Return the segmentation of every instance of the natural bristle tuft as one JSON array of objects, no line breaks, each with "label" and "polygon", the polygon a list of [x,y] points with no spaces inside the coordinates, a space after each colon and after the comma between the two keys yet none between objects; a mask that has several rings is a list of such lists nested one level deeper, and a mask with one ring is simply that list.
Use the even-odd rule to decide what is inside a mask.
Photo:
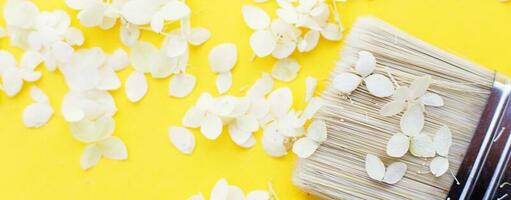
[{"label": "natural bristle tuft", "polygon": [[[370,95],[365,87],[360,87],[346,98],[332,87],[328,87],[321,96],[325,104],[316,117],[327,122],[328,138],[310,158],[298,160],[293,179],[296,185],[313,194],[326,199],[444,199],[455,178],[446,174],[440,177],[433,176],[429,171],[430,159],[426,161],[408,154],[399,159],[389,157],[385,151],[386,143],[393,134],[400,132],[399,121],[402,114],[386,117],[380,115],[379,111],[382,106],[390,101],[390,98],[378,98]],[[341,52],[341,57],[329,81],[340,73],[348,71],[355,66],[359,51],[369,51],[376,57],[377,66],[375,73],[389,76],[395,84],[407,86],[412,80],[424,75],[432,76],[431,91],[443,97],[444,107],[427,107],[425,112],[426,120],[423,131],[431,135],[445,124],[452,132],[453,144],[448,156],[452,172],[457,172],[476,128],[491,91],[494,79],[494,73],[427,44],[375,18],[369,17],[362,17],[354,24]],[[369,178],[364,168],[364,159],[367,154],[375,154],[387,165],[398,160],[409,166],[403,180],[393,185],[378,182]]]}]

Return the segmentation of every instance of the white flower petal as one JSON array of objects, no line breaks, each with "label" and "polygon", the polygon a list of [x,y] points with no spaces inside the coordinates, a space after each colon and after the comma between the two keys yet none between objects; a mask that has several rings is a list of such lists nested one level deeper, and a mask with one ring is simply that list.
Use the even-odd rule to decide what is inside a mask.
[{"label": "white flower petal", "polygon": [[274,82],[270,75],[266,73],[263,73],[262,77],[256,81],[252,87],[246,92],[247,96],[254,98],[260,98],[266,96],[272,90],[274,83]]},{"label": "white flower petal", "polygon": [[270,200],[270,196],[269,192],[260,190],[254,190],[256,191],[251,191],[251,192],[247,194],[246,200]]},{"label": "white flower petal", "polygon": [[395,88],[391,80],[387,77],[380,74],[374,74],[365,78],[364,81],[369,92],[371,94],[377,97],[388,97],[393,95]]},{"label": "white flower petal", "polygon": [[229,192],[227,197],[226,200],[245,200],[245,196],[244,193],[238,186],[230,185],[229,188]]},{"label": "white flower petal", "polygon": [[24,54],[20,63],[20,67],[27,70],[32,71],[41,63],[43,59],[41,55],[37,52],[31,51],[26,51]]},{"label": "white flower petal", "polygon": [[250,6],[246,5],[242,7],[242,11],[243,17],[246,23],[251,29],[256,30],[261,30],[266,28],[269,27],[270,22],[270,18],[267,13],[263,10],[254,6]]},{"label": "white flower petal", "polygon": [[278,80],[286,82],[289,82],[295,79],[301,67],[296,61],[296,60],[289,58],[286,59],[278,60],[276,64],[274,66],[272,72],[272,77]]},{"label": "white flower petal", "polygon": [[156,13],[159,8],[159,4],[155,2],[148,2],[145,0],[130,0],[132,1],[127,1],[122,7],[120,11],[122,16],[130,23],[137,25],[141,25],[148,24],[151,22],[152,16]]},{"label": "white flower petal", "polygon": [[7,24],[8,25],[25,29],[31,28],[34,24],[39,11],[36,5],[30,1],[8,1],[4,6],[4,17]]},{"label": "white flower petal", "polygon": [[302,118],[305,120],[310,120],[323,105],[323,103],[319,97],[313,97],[309,102],[304,110],[301,115],[301,119]]},{"label": "white flower petal", "polygon": [[305,96],[305,101],[308,102],[312,97],[313,96],[317,86],[317,79],[309,76],[310,77],[307,77],[305,81],[306,85]]},{"label": "white flower petal", "polygon": [[362,51],[358,52],[358,59],[355,68],[358,74],[362,76],[363,77],[365,77],[371,74],[372,74],[376,67],[376,60],[372,53],[365,51]]},{"label": "white flower petal", "polygon": [[223,124],[221,119],[217,116],[213,114],[207,114],[201,125],[200,131],[207,139],[211,140],[215,140],[219,137],[222,132]]},{"label": "white flower petal", "polygon": [[424,114],[422,108],[420,104],[413,104],[412,106],[408,108],[402,116],[400,122],[401,131],[405,134],[409,136],[414,136],[419,134],[424,126]]},{"label": "white flower petal", "polygon": [[218,181],[217,182],[213,188],[210,195],[210,200],[226,200],[228,196],[229,192],[229,186],[226,180],[222,178]]},{"label": "white flower petal", "polygon": [[71,8],[77,10],[85,9],[87,7],[94,4],[96,2],[100,2],[97,0],[65,0],[66,5]]},{"label": "white flower petal", "polygon": [[166,38],[166,46],[167,56],[171,57],[176,57],[181,55],[187,51],[188,45],[187,40],[179,35],[171,34],[169,34]]},{"label": "white flower petal", "polygon": [[249,41],[250,45],[256,56],[260,57],[264,57],[269,55],[273,52],[277,45],[275,35],[269,31],[265,30],[258,30],[251,35]]},{"label": "white flower petal", "polygon": [[432,139],[428,135],[421,133],[421,134],[411,137],[410,146],[410,151],[414,156],[419,157],[434,157],[435,155],[435,150],[434,145]]},{"label": "white flower petal", "polygon": [[191,155],[195,147],[195,138],[194,136],[188,129],[180,127],[170,127],[168,131],[169,138],[171,143],[180,151],[185,154],[187,154]]},{"label": "white flower petal", "polygon": [[84,38],[82,33],[79,29],[72,27],[70,27],[66,29],[66,31],[63,36],[68,44],[72,45],[76,45],[79,46],[83,44],[84,40]]},{"label": "white flower petal", "polygon": [[162,31],[164,26],[165,20],[162,13],[160,12],[158,12],[153,15],[153,16],[150,23],[151,30],[154,32],[159,33]]},{"label": "white flower petal", "polygon": [[120,38],[122,43],[126,46],[132,46],[136,44],[140,36],[140,30],[137,26],[131,25],[121,25],[120,30]]},{"label": "white flower petal", "polygon": [[205,200],[205,199],[202,193],[197,193],[199,194],[194,195],[187,199],[190,200]]},{"label": "white flower petal", "polygon": [[327,127],[325,121],[321,120],[315,120],[308,126],[307,131],[307,137],[319,143],[325,142],[327,139]]},{"label": "white flower petal", "polygon": [[380,109],[379,114],[383,116],[392,116],[401,113],[401,111],[405,108],[406,104],[406,102],[404,101],[395,100],[386,104]]},{"label": "white flower petal", "polygon": [[275,90],[269,94],[268,99],[267,99],[270,106],[270,111],[274,116],[279,117],[283,116],[288,112],[291,107],[293,103],[293,98],[292,93],[290,89],[286,87],[282,87]]},{"label": "white flower petal", "polygon": [[135,70],[136,70],[143,73],[150,72],[152,67],[157,63],[154,63],[158,60],[157,57],[159,55],[158,50],[155,46],[147,42],[138,42],[132,47],[131,54],[131,62]]},{"label": "white flower petal", "polygon": [[198,46],[202,44],[208,40],[211,36],[211,34],[209,30],[205,28],[192,28],[190,34],[188,37],[188,42],[193,45]]},{"label": "white flower petal", "polygon": [[339,24],[332,23],[328,23],[323,29],[321,32],[321,34],[323,37],[324,38],[331,41],[337,41],[341,40],[343,31],[343,27],[338,25]]},{"label": "white flower petal", "polygon": [[348,94],[355,90],[360,84],[362,80],[362,78],[354,74],[345,72],[340,74],[335,77],[332,83],[334,88],[338,90],[342,93]]},{"label": "white flower petal", "polygon": [[245,148],[249,148],[253,147],[256,143],[256,140],[254,136],[252,136],[246,141],[245,142],[245,143],[238,145],[241,147]]},{"label": "white flower petal", "polygon": [[278,132],[277,128],[277,124],[273,123],[264,128],[264,131],[262,139],[262,143],[264,151],[269,155],[273,157],[281,157],[287,154],[287,150],[285,146],[284,145],[284,137],[280,134]]},{"label": "white flower petal", "polygon": [[100,160],[101,156],[101,152],[99,148],[98,148],[96,144],[91,144],[87,145],[82,154],[80,158],[80,165],[83,170],[89,169],[90,168],[96,165],[99,160]]},{"label": "white flower petal", "polygon": [[313,154],[317,149],[319,147],[319,143],[318,143],[307,136],[296,141],[293,145],[292,151],[298,156],[301,158],[307,158]]},{"label": "white flower petal", "polygon": [[47,123],[53,114],[53,110],[51,106],[47,103],[35,103],[26,107],[23,112],[23,121],[24,125],[28,128],[37,128],[47,124]]},{"label": "white flower petal", "polygon": [[367,154],[365,160],[365,168],[368,175],[371,178],[378,181],[382,181],[384,178],[386,169],[382,161],[376,156],[371,154]]},{"label": "white flower petal", "polygon": [[8,69],[3,72],[2,77],[2,86],[4,91],[7,96],[12,97],[18,94],[23,86],[23,82],[22,78],[16,69]]},{"label": "white flower petal", "polygon": [[[117,22],[117,18],[111,17],[107,17],[108,13],[105,13],[105,17],[104,15],[102,22],[99,26],[102,30],[106,30],[110,29],[115,26],[116,22]],[[107,7],[105,12],[109,12],[108,10],[109,8]]]},{"label": "white flower petal", "polygon": [[308,52],[313,50],[317,45],[319,41],[320,35],[321,34],[317,31],[311,30],[305,34],[303,39],[300,40],[298,46],[298,50],[301,52]]},{"label": "white flower petal", "polygon": [[39,88],[36,86],[32,86],[30,89],[30,93],[32,100],[33,100],[38,103],[45,103],[49,102],[48,96]]},{"label": "white flower petal", "polygon": [[275,48],[273,49],[272,56],[277,59],[284,59],[289,57],[295,50],[297,46],[296,42],[292,41],[280,41],[282,42],[277,42]]},{"label": "white flower petal", "polygon": [[393,163],[387,167],[384,178],[383,177],[383,182],[390,184],[394,184],[400,181],[405,174],[407,170],[407,166],[405,163],[399,162],[395,162]]},{"label": "white flower petal", "polygon": [[178,20],[190,14],[190,8],[184,3],[180,1],[169,1],[161,8],[160,8],[159,12],[163,13],[163,16],[165,20],[174,21]]},{"label": "white flower petal", "polygon": [[449,162],[447,158],[441,157],[436,157],[431,161],[430,166],[430,170],[434,176],[439,177],[443,175],[449,168]]},{"label": "white flower petal", "polygon": [[437,94],[429,92],[426,92],[424,95],[419,98],[419,101],[425,105],[429,106],[440,107],[444,105],[444,102],[442,97]]},{"label": "white flower petal", "polygon": [[198,108],[196,107],[191,107],[186,113],[182,121],[182,124],[186,127],[195,128],[199,128],[204,120],[206,115],[206,111]]},{"label": "white flower petal", "polygon": [[105,8],[103,4],[101,3],[96,3],[94,4],[89,6],[82,10],[78,13],[77,17],[82,25],[86,27],[93,27],[98,26],[102,24]]},{"label": "white flower petal", "polygon": [[188,96],[193,90],[195,87],[196,83],[196,79],[194,75],[183,73],[179,73],[181,74],[178,74],[173,77],[172,78],[169,83],[169,95],[171,96],[180,98]]},{"label": "white flower petal", "polygon": [[299,16],[299,14],[296,9],[292,8],[288,9],[284,9],[280,8],[278,9],[277,9],[276,13],[278,17],[288,23],[293,24],[297,23]]},{"label": "white flower petal", "polygon": [[147,92],[148,87],[146,79],[143,73],[135,71],[129,75],[129,76],[125,83],[125,93],[129,100],[134,103],[139,101],[144,97]]},{"label": "white flower petal", "polygon": [[229,72],[234,66],[237,62],[237,48],[235,44],[229,43],[223,43],[225,44],[220,44],[214,47],[210,52],[208,58],[209,64],[213,72],[220,73]]},{"label": "white flower petal", "polygon": [[2,74],[5,69],[12,68],[16,67],[17,63],[15,57],[10,53],[4,50],[0,50],[0,63],[2,63],[1,67],[0,68],[0,74]]},{"label": "white flower petal", "polygon": [[232,82],[232,76],[230,72],[225,72],[227,73],[221,73],[217,76],[216,83],[216,87],[219,94],[223,94],[227,92],[231,88]]},{"label": "white flower petal", "polygon": [[399,157],[397,158],[404,156],[408,151],[410,144],[410,139],[405,135],[401,133],[396,133],[391,137],[387,143],[386,150],[387,155],[388,155],[392,157]]},{"label": "white flower petal", "polygon": [[408,97],[410,94],[410,89],[408,87],[402,86],[398,86],[394,92],[393,96],[392,94],[392,99],[400,101],[405,101]]},{"label": "white flower petal", "polygon": [[107,59],[105,65],[105,67],[111,68],[115,71],[120,71],[126,68],[130,63],[129,57],[125,50],[121,48],[117,48]]},{"label": "white flower petal", "polygon": [[252,135],[252,132],[247,131],[239,129],[236,124],[230,124],[228,127],[228,131],[231,139],[235,144],[240,145],[241,145],[248,141]]},{"label": "white flower petal", "polygon": [[116,160],[124,160],[128,158],[127,150],[125,145],[120,138],[113,136],[112,136],[100,141],[96,143],[100,149],[103,156],[109,159]]},{"label": "white flower petal", "polygon": [[74,138],[79,141],[87,143],[99,141],[108,137],[112,135],[115,127],[115,122],[112,117],[104,116],[97,120],[93,121],[86,119],[82,119],[81,121],[77,122],[70,123],[71,132]]},{"label": "white flower petal", "polygon": [[424,95],[429,87],[432,81],[431,76],[426,75],[426,76],[419,77],[414,80],[410,85],[409,87],[410,91],[410,94],[409,99],[416,99]]},{"label": "white flower petal", "polygon": [[450,147],[452,144],[452,135],[449,128],[445,125],[439,129],[433,139],[434,149],[436,150],[437,154],[441,156],[446,157],[448,156]]},{"label": "white flower petal", "polygon": [[111,68],[103,68],[100,70],[100,74],[101,78],[98,84],[98,85],[97,89],[104,90],[115,90],[120,88],[121,86],[121,82],[114,70]]}]

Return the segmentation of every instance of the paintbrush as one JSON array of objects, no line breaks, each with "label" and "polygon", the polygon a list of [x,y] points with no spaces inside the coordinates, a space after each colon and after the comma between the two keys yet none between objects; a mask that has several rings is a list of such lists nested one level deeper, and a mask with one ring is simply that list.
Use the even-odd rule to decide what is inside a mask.
[{"label": "paintbrush", "polygon": [[[429,90],[443,97],[444,107],[425,107],[425,123],[423,131],[431,133],[443,126],[448,126],[452,134],[452,145],[448,156],[449,162],[449,172],[439,177],[433,176],[429,170],[428,163],[432,160],[415,157],[409,154],[397,159],[388,156],[385,151],[387,142],[391,136],[400,131],[399,121],[402,114],[386,117],[379,115],[380,108],[391,100],[390,98],[378,98],[369,94],[365,87],[359,87],[348,96],[340,93],[330,85],[321,95],[324,105],[314,118],[324,120],[327,125],[328,138],[310,158],[298,159],[293,178],[295,185],[316,196],[327,199],[498,199],[511,198],[511,187],[510,183],[511,175],[510,151],[511,139],[509,132],[511,123],[510,86],[506,77],[441,50],[409,35],[384,22],[372,17],[361,17],[355,23],[346,39],[338,62],[329,80],[330,84],[338,74],[353,68],[361,51],[371,52],[377,60],[376,73],[388,76],[398,85],[409,85],[414,79],[426,75],[431,76],[432,80]],[[364,167],[366,154],[375,154],[386,164],[399,160],[408,166],[405,176],[396,184],[388,184],[370,179]]]}]

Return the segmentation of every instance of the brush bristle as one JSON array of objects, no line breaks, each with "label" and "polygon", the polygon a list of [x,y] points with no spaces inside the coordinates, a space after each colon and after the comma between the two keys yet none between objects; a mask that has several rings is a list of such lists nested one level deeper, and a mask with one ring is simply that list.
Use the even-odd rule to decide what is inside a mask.
[{"label": "brush bristle", "polygon": [[[401,114],[390,117],[384,117],[379,114],[379,109],[391,98],[379,98],[369,95],[365,87],[360,87],[346,98],[330,86],[323,93],[321,97],[325,105],[315,117],[327,121],[328,139],[310,158],[298,160],[293,179],[294,183],[306,191],[323,198],[332,199],[444,199],[454,179],[449,172],[438,178],[429,173],[429,162],[408,154],[399,159],[388,157],[385,152],[387,140],[394,134],[400,132],[399,121]],[[429,89],[443,97],[445,104],[440,108],[426,107],[426,121],[423,131],[430,135],[446,124],[452,132],[453,142],[449,155],[450,169],[455,175],[471,140],[492,88],[494,73],[429,45],[375,18],[369,17],[362,17],[354,24],[341,52],[341,58],[332,74],[330,81],[339,73],[351,70],[358,57],[358,52],[364,50],[373,53],[377,61],[376,73],[390,75],[400,85],[408,86],[413,79],[423,75],[431,75],[433,82]],[[398,184],[391,185],[374,181],[367,176],[364,166],[365,155],[370,153],[379,156],[386,165],[397,160],[409,165],[405,176]]]}]

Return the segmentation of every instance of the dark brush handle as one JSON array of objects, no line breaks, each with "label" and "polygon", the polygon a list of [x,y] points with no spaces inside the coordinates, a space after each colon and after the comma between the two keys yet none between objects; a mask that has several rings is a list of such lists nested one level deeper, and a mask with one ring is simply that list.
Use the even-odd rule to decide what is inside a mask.
[{"label": "dark brush handle", "polygon": [[506,198],[506,193],[511,200],[511,185],[503,184],[510,181],[511,175],[511,164],[509,163],[511,139],[510,135],[511,127],[511,86],[507,77],[496,74],[496,79],[486,106],[460,168],[456,176],[461,184],[454,182],[450,189],[447,199],[491,199]]}]

